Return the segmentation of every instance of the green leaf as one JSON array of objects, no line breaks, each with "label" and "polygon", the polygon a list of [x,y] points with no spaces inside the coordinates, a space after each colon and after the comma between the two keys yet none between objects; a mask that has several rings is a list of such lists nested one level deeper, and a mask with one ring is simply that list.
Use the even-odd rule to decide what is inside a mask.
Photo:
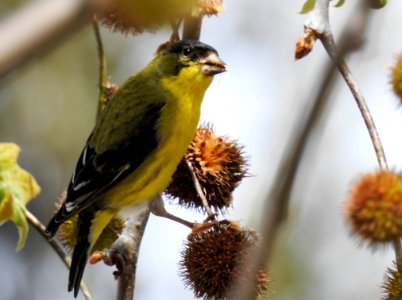
[{"label": "green leaf", "polygon": [[306,1],[303,6],[299,13],[301,14],[305,14],[309,12],[314,8],[316,0],[306,0]]},{"label": "green leaf", "polygon": [[26,171],[20,168],[17,163],[17,160],[20,149],[17,145],[10,143],[0,143],[0,225],[9,220],[13,221],[17,227],[19,234],[19,240],[17,246],[17,250],[23,249],[28,232],[28,224],[26,218],[26,204],[33,198],[39,194],[40,188],[34,178]]},{"label": "green leaf", "polygon": [[339,0],[335,5],[335,7],[341,7],[345,2],[345,0]]}]

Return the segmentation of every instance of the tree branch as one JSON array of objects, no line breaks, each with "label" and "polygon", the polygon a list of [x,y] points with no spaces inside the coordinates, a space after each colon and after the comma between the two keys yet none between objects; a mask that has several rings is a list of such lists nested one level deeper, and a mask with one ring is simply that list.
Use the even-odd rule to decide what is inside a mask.
[{"label": "tree branch", "polygon": [[7,41],[1,43],[0,50],[0,79],[10,74],[13,70],[28,62],[32,58],[45,53],[57,45],[60,41],[64,40],[67,36],[80,28],[89,20],[88,15],[89,8],[88,1],[80,0],[46,0],[42,1],[37,1],[11,16],[0,24],[0,41]]},{"label": "tree branch", "polygon": [[399,271],[402,271],[402,247],[400,238],[397,238],[393,240],[393,245],[395,253],[396,260],[396,264]]},{"label": "tree branch", "polygon": [[[340,56],[337,50],[329,22],[329,11],[328,13],[329,0],[317,0],[316,5],[305,24],[305,26],[313,30],[317,33],[317,36],[321,41],[328,54],[343,77],[351,92],[356,102],[369,133],[375,152],[379,165],[381,169],[388,169],[386,158],[380,138],[373,119],[360,89],[342,56]],[[367,1],[359,3],[362,5],[362,9],[368,10],[368,6]]]},{"label": "tree branch", "polygon": [[[64,263],[68,269],[70,269],[71,263],[71,261],[62,248],[55,239],[49,239],[48,235],[46,233],[46,228],[30,211],[26,210],[26,216],[27,220],[32,226],[51,246],[60,258]],[[82,279],[80,286],[80,288],[86,300],[93,300],[93,298],[85,282]]]},{"label": "tree branch", "polygon": [[[300,115],[300,119],[295,123],[296,127],[287,147],[287,151],[282,160],[272,189],[267,198],[262,218],[263,222],[261,226],[261,243],[254,256],[256,260],[252,263],[255,271],[261,266],[266,265],[271,257],[276,238],[282,225],[286,220],[291,193],[298,170],[304,153],[311,137],[316,129],[321,116],[326,109],[329,100],[329,96],[335,82],[337,73],[337,69],[335,64],[331,62],[326,65],[323,79],[309,110]],[[361,45],[361,43],[350,48],[350,40],[359,40],[364,33],[368,20],[368,10],[362,9],[352,16],[357,20],[359,26],[355,27],[347,26],[345,29],[340,40],[340,56],[344,56],[358,49]],[[239,291],[240,299],[253,299],[255,294],[254,287],[254,282],[252,278]],[[326,19],[320,19],[318,14],[314,16],[324,32],[328,29]],[[319,4],[318,9],[323,9]]]},{"label": "tree branch", "polygon": [[137,216],[130,219],[124,231],[121,235],[115,242],[112,247],[110,254],[118,269],[118,277],[117,300],[129,300],[133,299],[135,287],[136,270],[140,246],[148,220],[150,212],[149,208],[145,207]]},{"label": "tree branch", "polygon": [[183,28],[183,40],[199,40],[200,38],[201,31],[202,25],[202,20],[203,16],[201,15],[196,17],[190,16],[186,18],[185,17]]},{"label": "tree branch", "polygon": [[214,218],[214,214],[211,209],[210,207],[203,191],[200,183],[193,169],[193,167],[190,161],[186,159],[186,161],[187,165],[192,177],[193,183],[198,195],[200,198],[205,209],[208,214],[209,219],[210,218]]},{"label": "tree branch", "polygon": [[371,139],[380,168],[385,170],[389,168],[388,167],[385,155],[381,141],[373,119],[368,107],[365,101],[364,97],[351,72],[348,67],[343,58],[339,57],[332,34],[328,33],[323,35],[320,39],[326,50],[328,54],[336,65],[338,69],[352,93],[365,123]]},{"label": "tree branch", "polygon": [[104,50],[98,23],[96,19],[95,15],[93,15],[92,20],[92,24],[94,31],[97,47],[99,67],[99,80],[98,84],[99,90],[98,102],[97,115],[97,119],[99,118],[100,114],[104,107],[106,103],[106,97],[107,77],[107,73],[106,58],[104,54]]},{"label": "tree branch", "polygon": [[194,227],[194,223],[188,221],[171,214],[167,211],[166,211],[163,200],[160,194],[151,199],[149,203],[149,208],[152,214],[156,216],[166,218],[179,223],[191,229]]}]

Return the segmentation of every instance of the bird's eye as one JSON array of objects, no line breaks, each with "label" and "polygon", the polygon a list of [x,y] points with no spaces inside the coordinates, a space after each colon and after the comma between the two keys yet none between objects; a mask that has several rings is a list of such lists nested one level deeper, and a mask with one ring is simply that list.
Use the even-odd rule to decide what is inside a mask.
[{"label": "bird's eye", "polygon": [[183,54],[185,55],[189,55],[191,53],[192,49],[191,47],[184,47],[183,50]]}]

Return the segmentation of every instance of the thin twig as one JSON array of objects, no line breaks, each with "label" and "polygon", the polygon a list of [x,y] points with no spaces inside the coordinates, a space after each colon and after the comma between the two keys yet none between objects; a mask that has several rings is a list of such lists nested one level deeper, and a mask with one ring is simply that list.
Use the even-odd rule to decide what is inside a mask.
[{"label": "thin twig", "polygon": [[[338,69],[352,93],[368,130],[375,152],[379,165],[381,169],[388,169],[388,167],[385,155],[381,141],[373,119],[359,87],[353,77],[342,56],[340,56],[338,51],[337,51],[329,21],[329,0],[317,0],[314,8],[305,24],[306,27],[316,32],[318,37],[321,41],[328,54]],[[368,11],[369,10],[367,1],[360,1],[360,11],[364,10]]]},{"label": "thin twig", "polygon": [[[28,221],[37,232],[48,242],[55,251],[57,254],[67,267],[69,269],[71,265],[71,261],[62,248],[55,239],[49,239],[47,234],[46,233],[46,228],[30,211],[26,210],[26,217]],[[82,279],[80,286],[80,288],[86,300],[93,300],[93,297],[90,292],[85,282]]]},{"label": "thin twig", "polygon": [[[336,66],[331,62],[326,66],[323,78],[321,82],[320,87],[312,103],[311,109],[301,115],[293,134],[281,163],[272,189],[267,198],[264,210],[263,222],[261,226],[261,244],[255,255],[254,269],[267,264],[271,256],[275,241],[281,226],[286,220],[292,188],[305,150],[312,135],[317,128],[320,119],[328,104],[330,92],[336,79]],[[353,51],[357,50],[361,44],[350,47],[350,39],[360,38],[363,34],[368,21],[367,15],[369,11],[361,10],[352,17],[360,21],[357,29],[347,27],[342,34],[340,45],[340,55],[344,56]],[[239,299],[243,299],[248,300],[253,298],[255,294],[254,287],[254,281],[250,279],[247,284],[239,289]]]},{"label": "thin twig", "polygon": [[180,38],[179,29],[181,24],[181,20],[179,21],[173,21],[170,23],[172,31],[170,38],[170,42],[172,43],[180,40]]},{"label": "thin twig", "polygon": [[193,169],[193,167],[190,161],[186,159],[186,162],[188,166],[189,170],[191,174],[195,189],[196,189],[197,193],[201,200],[205,209],[208,214],[209,217],[213,217],[215,215],[212,211],[209,205],[198,179]]},{"label": "thin twig", "polygon": [[336,65],[338,69],[352,93],[365,123],[371,139],[375,152],[380,168],[386,170],[388,169],[388,167],[383,147],[377,130],[374,121],[361,91],[348,67],[343,58],[339,56],[336,48],[332,33],[329,32],[321,36],[320,39],[326,50],[328,54]]},{"label": "thin twig", "polygon": [[164,203],[162,198],[160,194],[150,200],[149,204],[149,208],[152,214],[156,216],[166,218],[179,223],[190,228],[191,230],[194,226],[194,223],[188,221],[171,214],[165,209]]},{"label": "thin twig", "polygon": [[396,264],[399,271],[402,271],[402,247],[400,238],[397,238],[393,240],[393,245],[395,253],[396,259]]},{"label": "thin twig", "polygon": [[100,114],[104,107],[106,103],[106,96],[105,92],[107,85],[107,75],[106,62],[106,58],[104,54],[104,50],[98,23],[96,19],[95,14],[92,19],[92,23],[96,40],[97,46],[98,57],[99,67],[99,79],[98,83],[99,87],[98,106],[97,111],[97,119],[99,118]]},{"label": "thin twig", "polygon": [[185,17],[183,28],[183,40],[199,40],[200,38],[201,31],[202,25],[202,20],[203,16],[201,15],[197,17],[190,16],[186,18]]},{"label": "thin twig", "polygon": [[118,260],[118,265],[119,276],[116,300],[132,300],[134,295],[135,286],[136,270],[140,246],[149,217],[150,211],[147,206],[138,216],[135,220],[131,219],[126,228],[125,231],[112,246],[111,256]]}]

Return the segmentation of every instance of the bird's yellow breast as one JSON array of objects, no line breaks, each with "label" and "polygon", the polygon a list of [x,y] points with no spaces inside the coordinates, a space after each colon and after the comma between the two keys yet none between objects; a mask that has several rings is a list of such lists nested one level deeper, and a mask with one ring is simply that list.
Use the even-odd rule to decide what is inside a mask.
[{"label": "bird's yellow breast", "polygon": [[199,119],[201,103],[205,92],[212,80],[212,77],[208,77],[200,74],[195,68],[186,68],[181,71],[179,75],[161,79],[161,84],[169,93],[166,103],[161,112],[160,118],[156,126],[160,141],[157,147],[144,161],[135,171],[130,174],[121,182],[115,186],[105,195],[107,199],[107,207],[115,209],[149,199],[162,192],[167,186],[195,133]]}]

